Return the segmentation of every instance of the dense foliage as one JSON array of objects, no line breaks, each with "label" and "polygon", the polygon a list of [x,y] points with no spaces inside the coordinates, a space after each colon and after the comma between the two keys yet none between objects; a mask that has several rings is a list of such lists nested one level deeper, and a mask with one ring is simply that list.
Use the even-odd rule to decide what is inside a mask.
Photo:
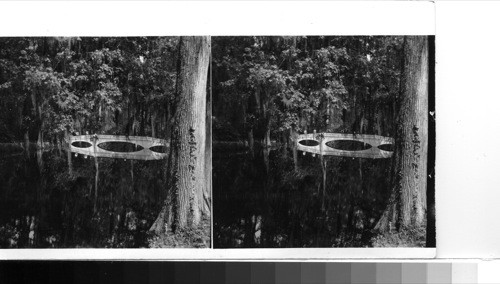
[{"label": "dense foliage", "polygon": [[19,141],[23,139],[38,140],[54,141],[63,136],[65,131],[115,134],[166,135],[168,126],[166,122],[171,116],[167,105],[174,95],[175,81],[175,56],[176,38],[83,38],[4,38],[0,40],[0,84],[1,110],[7,110],[0,113],[1,142]]},{"label": "dense foliage", "polygon": [[214,125],[214,134],[218,140],[231,140],[246,139],[248,132],[252,131],[257,140],[264,140],[268,130],[272,129],[270,135],[275,139],[281,138],[281,133],[292,129],[300,132],[305,130],[338,131],[386,135],[391,134],[395,99],[399,90],[399,78],[401,71],[402,45],[402,37],[219,37],[214,40],[213,49],[214,115],[216,119]]}]

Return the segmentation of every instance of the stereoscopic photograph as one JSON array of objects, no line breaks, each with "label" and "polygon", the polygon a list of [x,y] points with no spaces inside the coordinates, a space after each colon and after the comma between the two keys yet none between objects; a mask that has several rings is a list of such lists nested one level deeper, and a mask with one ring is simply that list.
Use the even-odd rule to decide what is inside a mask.
[{"label": "stereoscopic photograph", "polygon": [[434,36],[183,36],[175,37],[0,37],[0,248],[209,248],[280,248],[402,248],[435,247],[434,176],[435,144],[434,75]]},{"label": "stereoscopic photograph", "polygon": [[213,191],[213,243],[215,248],[307,248],[435,247],[434,184],[435,133],[434,106],[434,36],[226,36],[212,38],[212,67]]},{"label": "stereoscopic photograph", "polygon": [[0,248],[166,248],[171,247],[202,248],[211,247],[211,124],[209,87],[210,37],[39,37],[0,38]]}]

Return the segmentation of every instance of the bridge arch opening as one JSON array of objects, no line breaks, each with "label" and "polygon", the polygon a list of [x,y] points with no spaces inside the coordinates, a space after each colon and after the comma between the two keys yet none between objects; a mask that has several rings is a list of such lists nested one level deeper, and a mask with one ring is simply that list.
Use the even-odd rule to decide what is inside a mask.
[{"label": "bridge arch opening", "polygon": [[152,151],[157,153],[161,153],[163,154],[167,153],[168,149],[168,147],[163,145],[156,145],[158,146],[153,146],[149,148]]},{"label": "bridge arch opening", "polygon": [[383,145],[379,145],[378,147],[380,150],[392,152],[394,151],[394,145],[392,144],[381,144]]},{"label": "bridge arch opening", "polygon": [[97,145],[101,149],[109,151],[126,153],[129,152],[136,152],[140,151],[144,149],[142,146],[132,143],[128,142],[104,142]]},{"label": "bridge arch opening", "polygon": [[358,151],[367,150],[373,147],[370,144],[355,140],[333,140],[326,143],[325,143],[328,147],[339,150],[350,151]]},{"label": "bridge arch opening", "polygon": [[76,142],[72,142],[71,145],[78,148],[88,148],[92,146],[92,144],[88,142],[84,141],[74,141]]},{"label": "bridge arch opening", "polygon": [[305,140],[300,140],[299,143],[300,144],[304,146],[312,146],[310,147],[318,146],[319,144],[319,142],[315,140],[309,139]]}]

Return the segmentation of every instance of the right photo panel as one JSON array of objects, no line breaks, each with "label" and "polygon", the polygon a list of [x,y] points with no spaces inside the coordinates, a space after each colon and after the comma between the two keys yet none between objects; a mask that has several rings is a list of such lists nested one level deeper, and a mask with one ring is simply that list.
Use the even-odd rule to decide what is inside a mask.
[{"label": "right photo panel", "polygon": [[434,36],[212,36],[212,86],[213,248],[308,248],[435,247],[434,172],[435,144],[434,78]]}]

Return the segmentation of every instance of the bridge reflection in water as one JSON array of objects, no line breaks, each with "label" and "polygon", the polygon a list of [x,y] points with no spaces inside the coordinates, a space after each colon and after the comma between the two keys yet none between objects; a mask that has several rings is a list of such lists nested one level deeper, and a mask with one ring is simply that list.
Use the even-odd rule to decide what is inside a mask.
[{"label": "bridge reflection in water", "polygon": [[[310,153],[321,155],[338,156],[360,158],[369,158],[373,159],[382,158],[390,158],[394,152],[387,150],[394,145],[394,139],[390,137],[386,137],[377,135],[357,134],[331,133],[312,133],[310,134],[299,134],[297,140],[297,150]],[[334,142],[347,142],[362,145],[357,149],[342,149],[342,147],[336,147]]]},{"label": "bridge reflection in water", "polygon": [[[139,136],[104,135],[84,135],[70,136],[69,141],[71,152],[88,156],[138,160],[160,160],[167,157],[166,148],[169,147],[169,143],[163,139]],[[108,145],[119,144],[132,147],[128,147],[131,151],[110,150]]]}]

